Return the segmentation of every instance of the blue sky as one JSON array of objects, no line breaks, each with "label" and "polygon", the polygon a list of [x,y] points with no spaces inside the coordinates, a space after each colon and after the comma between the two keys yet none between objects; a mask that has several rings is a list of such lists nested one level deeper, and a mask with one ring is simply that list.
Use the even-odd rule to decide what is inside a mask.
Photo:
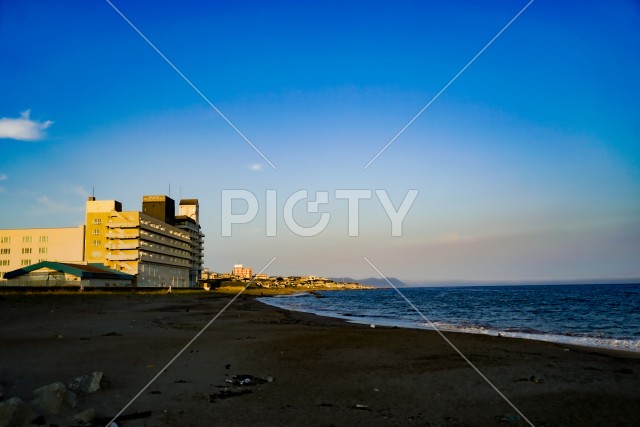
[{"label": "blue sky", "polygon": [[[276,165],[275,171],[104,1],[87,2],[3,1],[0,5],[0,206],[0,228],[74,226],[84,222],[84,202],[94,187],[97,199],[119,199],[127,210],[140,210],[142,194],[170,194],[174,199],[198,197],[206,240],[205,266],[227,272],[235,262],[258,269],[277,256],[267,273],[365,277],[377,275],[363,259],[366,255],[383,273],[410,281],[471,280],[573,280],[640,277],[640,117],[637,106],[640,93],[640,8],[638,1],[536,1],[365,171],[362,167],[527,4],[523,1],[337,2],[162,2],[112,2]],[[297,237],[282,222],[284,200],[299,189],[333,192],[337,189],[385,189],[397,206],[410,188],[420,192],[405,220],[402,237],[391,237],[390,223],[376,197],[360,202],[360,237],[347,237],[346,201],[333,199],[321,209],[333,215],[327,230],[315,237]],[[226,189],[246,189],[256,193],[261,208],[254,222],[235,226],[232,237],[221,237],[221,192]],[[264,195],[267,188],[278,191],[278,236],[265,237]],[[297,212],[300,223],[313,224],[319,215]]]}]

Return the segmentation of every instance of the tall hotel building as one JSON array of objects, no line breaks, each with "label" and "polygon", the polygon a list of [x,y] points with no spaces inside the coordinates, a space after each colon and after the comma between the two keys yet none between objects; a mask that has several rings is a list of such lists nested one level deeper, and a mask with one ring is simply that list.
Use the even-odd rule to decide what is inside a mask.
[{"label": "tall hotel building", "polygon": [[85,260],[89,263],[100,263],[112,269],[136,276],[136,286],[141,287],[194,287],[202,269],[203,237],[199,223],[198,201],[195,199],[181,200],[179,217],[175,216],[175,200],[163,195],[143,197],[142,212],[134,211],[123,211],[121,203],[114,200],[97,200],[93,197],[88,198],[86,210]]}]

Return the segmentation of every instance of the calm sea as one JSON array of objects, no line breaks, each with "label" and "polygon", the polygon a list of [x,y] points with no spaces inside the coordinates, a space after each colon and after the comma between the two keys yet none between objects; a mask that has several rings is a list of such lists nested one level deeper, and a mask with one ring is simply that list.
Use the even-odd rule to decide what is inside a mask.
[{"label": "calm sea", "polygon": [[[640,351],[640,285],[617,284],[613,285],[558,285],[401,288],[401,292],[440,330],[505,336],[633,351]],[[393,289],[378,289],[367,291],[320,291],[318,297],[307,293],[275,297],[261,298],[263,302],[278,307],[345,319],[353,322],[378,325],[431,329],[428,323]]]}]

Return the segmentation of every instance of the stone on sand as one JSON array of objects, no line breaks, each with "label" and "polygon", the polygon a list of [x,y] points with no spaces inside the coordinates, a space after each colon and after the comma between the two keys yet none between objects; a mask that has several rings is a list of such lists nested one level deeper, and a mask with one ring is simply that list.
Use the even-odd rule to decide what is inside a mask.
[{"label": "stone on sand", "polygon": [[70,381],[68,385],[68,388],[73,391],[78,393],[93,393],[97,391],[106,386],[108,380],[101,371],[94,371],[89,374],[85,374]]},{"label": "stone on sand", "polygon": [[33,393],[36,397],[31,403],[37,408],[41,410],[46,415],[57,415],[69,409],[77,407],[77,396],[71,391],[61,382],[54,382],[54,383],[41,387],[33,391]]},{"label": "stone on sand", "polygon": [[37,418],[38,414],[26,403],[19,398],[13,396],[13,398],[0,402],[0,427],[10,427],[26,425]]},{"label": "stone on sand", "polygon": [[75,423],[84,424],[88,424],[90,423],[96,418],[97,414],[95,410],[91,408],[78,413],[71,417],[71,421]]}]

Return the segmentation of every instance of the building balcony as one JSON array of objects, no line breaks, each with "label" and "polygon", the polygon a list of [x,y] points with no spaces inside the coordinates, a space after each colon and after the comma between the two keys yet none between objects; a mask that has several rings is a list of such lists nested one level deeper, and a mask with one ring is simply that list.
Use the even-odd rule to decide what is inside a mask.
[{"label": "building balcony", "polygon": [[137,249],[139,248],[139,244],[137,241],[133,242],[129,242],[125,241],[125,242],[120,241],[116,242],[112,241],[108,241],[105,245],[106,249],[111,250],[118,250]]},{"label": "building balcony", "polygon": [[125,232],[111,231],[106,233],[107,240],[108,239],[135,239],[139,237],[139,231],[137,230],[133,232]]},{"label": "building balcony", "polygon": [[165,255],[164,259],[160,256],[156,254],[146,253],[140,255],[140,261],[145,262],[164,265],[169,265],[177,267],[188,268],[190,267],[190,263],[184,259],[182,262],[171,260],[170,257]]},{"label": "building balcony", "polygon": [[128,253],[119,252],[115,253],[108,253],[105,258],[110,261],[133,261],[138,259],[138,251],[134,251],[136,252]]},{"label": "building balcony", "polygon": [[107,222],[106,226],[109,228],[115,229],[120,228],[136,228],[140,225],[134,222],[117,222],[113,221],[115,222]]}]

